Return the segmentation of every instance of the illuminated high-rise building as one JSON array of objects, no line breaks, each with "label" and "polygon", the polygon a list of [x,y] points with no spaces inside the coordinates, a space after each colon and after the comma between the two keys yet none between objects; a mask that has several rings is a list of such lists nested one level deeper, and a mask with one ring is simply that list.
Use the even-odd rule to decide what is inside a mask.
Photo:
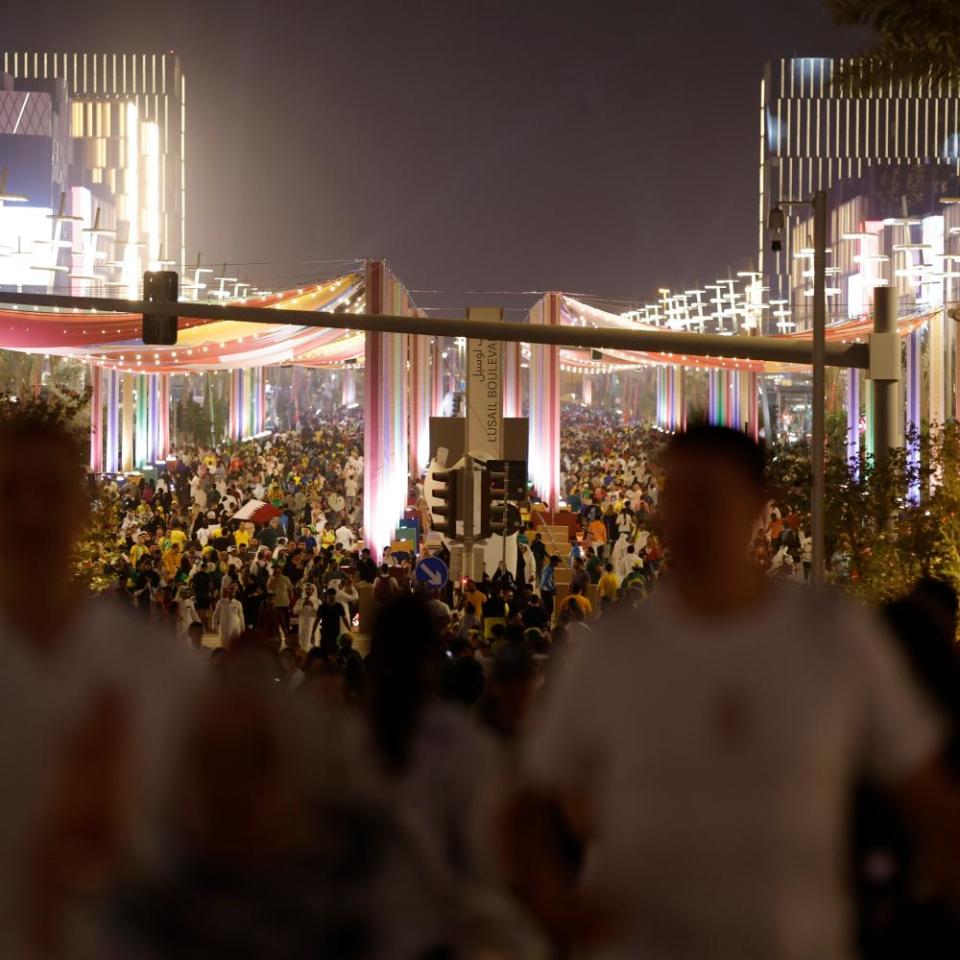
[{"label": "illuminated high-rise building", "polygon": [[[914,226],[905,221],[936,208],[938,197],[956,193],[960,166],[960,84],[924,80],[883,83],[854,92],[842,89],[834,80],[838,71],[856,69],[856,61],[815,58],[781,59],[768,64],[761,85],[759,233],[759,259],[771,300],[794,300],[812,266],[803,259],[809,230],[805,214],[794,209],[793,229],[787,230],[781,254],[769,253],[766,223],[770,208],[785,200],[804,200],[820,189],[830,190],[831,236],[835,240],[864,231],[867,222],[903,227]],[[837,248],[831,267],[838,279],[862,272]],[[840,300],[848,297],[844,286]]]},{"label": "illuminated high-rise building", "polygon": [[[74,293],[114,287],[135,292],[142,270],[184,265],[186,257],[185,198],[185,82],[178,58],[172,53],[121,54],[8,51],[0,59],[0,168],[7,167],[7,191],[27,196],[26,204],[5,204],[0,212],[0,245],[12,246],[14,230],[20,250],[25,241],[44,242],[66,250],[50,265],[70,279]],[[29,237],[46,224],[53,224],[50,237]],[[63,286],[59,276],[52,274],[50,285]],[[0,260],[0,284],[5,271]]]}]

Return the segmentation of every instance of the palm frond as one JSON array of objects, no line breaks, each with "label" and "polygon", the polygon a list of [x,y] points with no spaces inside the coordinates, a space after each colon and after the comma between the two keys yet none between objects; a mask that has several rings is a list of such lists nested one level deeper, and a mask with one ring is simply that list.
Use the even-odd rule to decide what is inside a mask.
[{"label": "palm frond", "polygon": [[833,78],[836,85],[856,96],[893,83],[910,82],[930,85],[930,89],[955,82],[960,83],[960,2],[956,0],[825,0],[837,25],[863,28],[873,34],[874,40],[862,51],[860,59],[844,68]]}]

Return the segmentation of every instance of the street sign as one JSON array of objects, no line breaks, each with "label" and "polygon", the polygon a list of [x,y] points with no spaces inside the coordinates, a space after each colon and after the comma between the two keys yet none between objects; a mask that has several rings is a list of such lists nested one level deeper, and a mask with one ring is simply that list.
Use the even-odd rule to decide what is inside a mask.
[{"label": "street sign", "polygon": [[[466,359],[467,403],[466,426],[466,452],[472,454],[482,453],[492,457],[503,457],[503,345],[501,341],[470,337],[467,342]],[[500,322],[503,316],[502,308],[468,308],[468,318],[472,320]]]},{"label": "street sign", "polygon": [[414,571],[417,581],[435,589],[441,589],[448,581],[448,569],[446,564],[438,557],[429,556],[419,561]]}]

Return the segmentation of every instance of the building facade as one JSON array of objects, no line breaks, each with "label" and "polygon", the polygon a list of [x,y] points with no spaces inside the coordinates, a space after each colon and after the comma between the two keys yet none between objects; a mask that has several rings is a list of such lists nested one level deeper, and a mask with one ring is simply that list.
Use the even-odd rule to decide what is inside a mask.
[{"label": "building facade", "polygon": [[[830,190],[834,237],[863,232],[867,221],[891,227],[922,226],[905,221],[922,219],[946,194],[956,194],[960,168],[960,85],[920,81],[889,83],[851,92],[836,82],[838,72],[855,70],[855,61],[818,58],[781,59],[767,65],[761,85],[759,232],[758,257],[771,300],[790,300],[803,326],[804,303],[796,297],[807,285],[799,283],[810,270],[802,252],[811,246],[807,213],[796,207],[780,254],[769,253],[766,226],[769,210],[783,201],[808,199],[819,189]],[[832,282],[832,313],[842,315],[849,291]],[[831,265],[835,277],[851,272],[837,259]],[[896,243],[912,242],[899,236]]]},{"label": "building facade", "polygon": [[[185,185],[186,111],[185,82],[178,58],[172,53],[110,54],[7,51],[0,58],[0,169],[7,169],[7,193],[26,197],[26,203],[4,203],[0,215],[0,244],[16,247],[13,263],[0,264],[0,284],[16,278],[18,285],[43,285],[84,293],[116,288],[135,294],[143,270],[175,266],[181,269],[186,259],[186,194]],[[37,248],[47,242],[56,253],[40,264],[35,263]],[[25,245],[31,248],[32,258],[26,256]]]}]

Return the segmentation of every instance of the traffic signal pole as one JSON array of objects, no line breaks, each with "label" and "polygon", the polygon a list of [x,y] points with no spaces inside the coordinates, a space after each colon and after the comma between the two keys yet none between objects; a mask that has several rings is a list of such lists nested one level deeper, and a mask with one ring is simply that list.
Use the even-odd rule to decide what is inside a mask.
[{"label": "traffic signal pole", "polygon": [[463,560],[464,574],[471,579],[475,579],[477,575],[474,557],[474,541],[476,532],[474,528],[474,502],[476,485],[473,459],[468,453],[463,460],[463,493],[461,509],[463,521]]},{"label": "traffic signal pole", "polygon": [[[572,347],[662,353],[680,360],[701,356],[813,365],[813,342],[799,339],[752,336],[741,337],[662,330],[564,326],[446,318],[283,310],[267,307],[224,305],[177,301],[167,302],[111,298],[19,293],[0,291],[0,304],[99,311],[107,313],[142,314],[214,321],[219,320],[277,325],[282,324],[311,327],[449,337],[458,337]],[[825,342],[822,362],[827,366],[866,369],[870,366],[868,344]]]},{"label": "traffic signal pole", "polygon": [[509,481],[510,470],[509,469],[509,461],[504,460],[504,501],[503,516],[504,520],[502,534],[502,553],[501,562],[506,570],[506,548],[509,526],[507,505],[510,488]]}]

